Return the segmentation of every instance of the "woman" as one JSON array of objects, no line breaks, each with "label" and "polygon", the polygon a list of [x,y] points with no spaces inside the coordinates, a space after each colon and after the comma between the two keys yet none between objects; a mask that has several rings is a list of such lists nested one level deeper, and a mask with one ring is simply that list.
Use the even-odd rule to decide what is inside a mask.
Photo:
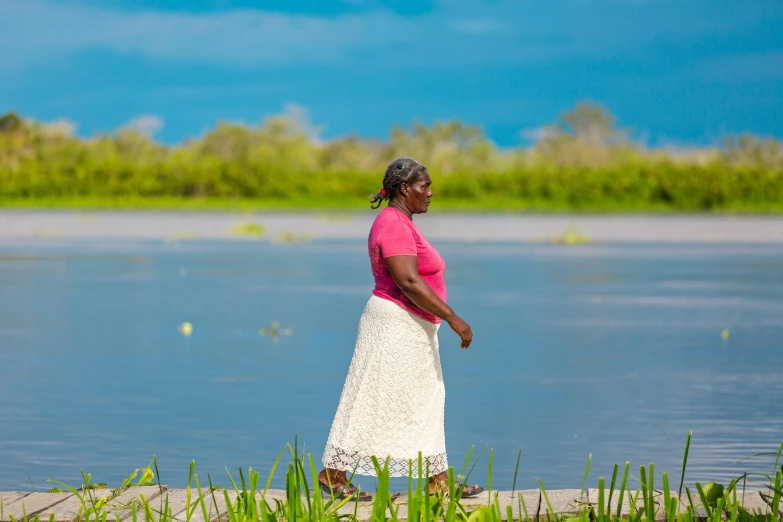
[{"label": "woman", "polygon": [[[383,180],[383,188],[374,195],[371,206],[377,209],[385,199],[389,203],[377,216],[370,230],[368,247],[375,288],[361,316],[353,358],[331,429],[322,461],[326,468],[318,475],[323,491],[343,497],[357,494],[357,489],[347,482],[346,471],[375,476],[371,457],[375,455],[382,464],[388,456],[390,476],[408,476],[410,464],[414,477],[419,477],[418,454],[423,453],[423,473],[429,471],[429,490],[433,492],[446,486],[448,465],[446,455],[444,424],[445,390],[441,371],[437,333],[442,319],[460,336],[462,349],[469,349],[473,336],[470,326],[446,304],[445,262],[414,224],[413,215],[427,212],[432,194],[430,177],[425,167],[411,158],[400,158],[389,165]],[[463,486],[462,497],[474,496],[484,490],[478,486]],[[358,500],[371,500],[371,494],[360,492]]]}]

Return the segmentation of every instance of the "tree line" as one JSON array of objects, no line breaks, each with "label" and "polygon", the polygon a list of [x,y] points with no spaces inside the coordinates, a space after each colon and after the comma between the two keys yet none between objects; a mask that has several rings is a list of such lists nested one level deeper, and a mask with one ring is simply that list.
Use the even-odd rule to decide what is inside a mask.
[{"label": "tree line", "polygon": [[612,115],[600,105],[582,102],[536,133],[531,147],[498,148],[478,127],[453,120],[392,129],[387,141],[349,136],[324,142],[301,110],[270,116],[257,126],[221,122],[203,136],[171,146],[160,143],[138,129],[128,128],[88,138],[76,137],[71,124],[29,121],[12,112],[0,117],[0,205],[76,199],[143,201],[183,199],[286,201],[293,205],[363,206],[368,195],[378,189],[386,166],[394,157],[412,156],[428,167],[438,190],[437,197],[446,205],[543,209],[642,210],[783,210],[783,146],[776,140],[746,135],[729,137],[714,147],[683,149],[646,147],[618,125]]}]

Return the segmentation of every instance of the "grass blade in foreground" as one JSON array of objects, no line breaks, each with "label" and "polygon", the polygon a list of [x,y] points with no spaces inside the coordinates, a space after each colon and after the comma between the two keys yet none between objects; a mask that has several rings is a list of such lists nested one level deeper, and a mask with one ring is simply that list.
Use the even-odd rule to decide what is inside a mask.
[{"label": "grass blade in foreground", "polygon": [[688,457],[689,452],[689,448],[692,436],[692,431],[689,431],[687,436],[685,449],[681,473],[681,477],[680,484],[678,492],[678,497],[682,498],[682,492]]},{"label": "grass blade in foreground", "polygon": [[[139,513],[144,522],[187,522],[198,509],[200,502],[204,521],[219,522],[354,522],[365,520],[376,522],[399,522],[399,517],[404,516],[411,522],[497,522],[514,519],[513,506],[496,494],[489,503],[480,505],[459,501],[460,492],[454,468],[448,468],[448,497],[442,491],[430,495],[423,459],[420,454],[415,492],[413,482],[414,462],[409,463],[407,516],[401,514],[401,504],[393,502],[390,493],[389,460],[382,465],[376,458],[372,461],[379,481],[373,504],[367,503],[360,509],[358,499],[350,498],[326,504],[318,488],[310,490],[309,483],[317,483],[317,471],[311,455],[298,453],[295,445],[291,452],[292,462],[287,463],[285,500],[275,500],[275,509],[271,508],[264,497],[273,479],[271,473],[263,490],[259,491],[260,474],[251,468],[246,471],[239,467],[239,486],[228,473],[237,495],[232,504],[230,493],[209,483],[215,512],[208,512],[193,461],[189,470],[186,507],[172,508],[167,496],[160,499],[161,509],[153,509],[144,495]],[[702,506],[696,513],[690,488],[680,483],[687,493],[690,505],[680,511],[679,499],[672,494],[668,473],[662,474],[663,502],[659,513],[655,498],[655,465],[640,466],[640,491],[628,490],[629,463],[625,463],[615,515],[612,504],[619,466],[614,467],[608,500],[604,477],[598,478],[598,498],[583,502],[592,457],[590,457],[577,504],[577,513],[558,513],[565,507],[545,490],[542,479],[538,479],[540,504],[532,519],[543,522],[620,522],[626,493],[628,501],[633,507],[627,515],[628,522],[652,522],[657,518],[670,522],[720,522],[722,518],[732,522],[781,522],[781,487],[783,471],[777,469],[774,477],[764,474],[771,495],[762,497],[770,505],[765,513],[751,514],[738,501],[738,484],[747,474],[731,480],[726,488],[713,482],[696,486]],[[81,518],[70,522],[112,522],[118,515],[117,508],[98,502],[92,507],[79,495],[83,508]],[[39,513],[24,511],[0,515],[0,520],[17,515],[15,522],[36,522]],[[513,501],[518,501],[520,509],[515,522],[531,522],[522,494]],[[497,486],[493,480],[494,454],[491,450],[487,492],[492,493]],[[136,505],[132,504],[122,520],[137,520]],[[194,480],[198,489],[198,500],[191,505],[190,485]],[[511,487],[516,490],[520,453]],[[539,518],[540,506],[544,506],[546,515]],[[75,496],[80,491],[64,484]],[[160,474],[154,459],[156,477],[160,483]],[[219,506],[215,496],[219,496],[226,506]],[[309,478],[305,471],[305,458],[309,465]],[[89,485],[91,476],[84,473],[85,482]],[[0,512],[6,508],[0,498]],[[637,500],[641,497],[642,505],[637,509]]]}]

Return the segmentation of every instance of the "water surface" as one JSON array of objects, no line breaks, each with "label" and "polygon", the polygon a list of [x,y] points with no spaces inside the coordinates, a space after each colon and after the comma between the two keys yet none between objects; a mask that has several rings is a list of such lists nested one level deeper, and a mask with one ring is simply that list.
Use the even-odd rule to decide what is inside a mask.
[{"label": "water surface", "polygon": [[[229,241],[92,240],[48,239],[0,244],[0,489],[44,488],[48,477],[79,483],[80,467],[112,485],[157,454],[165,484],[184,486],[190,459],[197,459],[197,470],[226,485],[225,469],[251,465],[265,474],[286,442],[297,439],[319,459],[351,357],[358,321],[372,284],[363,241],[316,241],[305,244]],[[457,337],[445,327],[441,331],[441,354],[447,390],[447,444],[451,463],[459,466],[471,445],[495,448],[495,487],[510,489],[518,448],[523,448],[518,487],[534,487],[537,476],[549,487],[579,487],[588,454],[593,453],[593,476],[611,476],[611,465],[631,460],[633,467],[655,461],[657,469],[677,476],[687,431],[695,433],[687,480],[726,480],[746,469],[772,470],[771,459],[733,465],[733,460],[776,448],[783,440],[783,245],[626,244],[577,246],[441,242],[436,245],[446,259],[450,302],[472,325],[476,340],[469,351],[460,350]],[[275,320],[294,333],[274,341],[257,333]],[[193,323],[193,335],[186,339],[177,330],[183,320]]]}]

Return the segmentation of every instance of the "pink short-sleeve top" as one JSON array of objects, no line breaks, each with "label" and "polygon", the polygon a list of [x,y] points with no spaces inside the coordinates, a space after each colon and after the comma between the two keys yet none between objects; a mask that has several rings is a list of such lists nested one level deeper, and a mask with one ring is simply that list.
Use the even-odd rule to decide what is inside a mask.
[{"label": "pink short-sleeve top", "polygon": [[387,257],[404,255],[417,256],[419,276],[430,286],[437,296],[445,302],[447,295],[444,275],[446,264],[435,248],[431,245],[409,217],[402,212],[392,207],[385,207],[374,220],[368,239],[368,248],[372,272],[375,280],[374,295],[391,301],[418,316],[433,323],[440,323],[441,319],[424,310],[413,303],[396,284],[384,260]]}]

